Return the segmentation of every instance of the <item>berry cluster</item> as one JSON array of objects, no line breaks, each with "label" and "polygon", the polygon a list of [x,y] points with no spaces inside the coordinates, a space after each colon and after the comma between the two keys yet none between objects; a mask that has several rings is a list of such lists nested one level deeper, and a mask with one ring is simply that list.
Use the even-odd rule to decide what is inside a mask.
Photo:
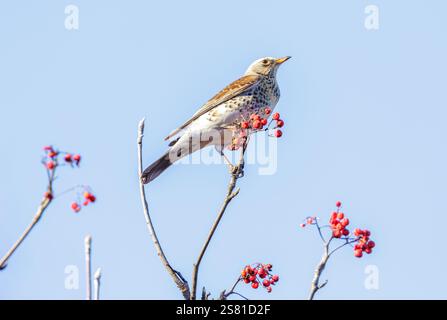
[{"label": "berry cluster", "polygon": [[[73,155],[67,152],[63,152],[55,149],[51,146],[45,146],[43,149],[45,153],[45,156],[42,161],[46,168],[51,171],[56,169],[56,167],[66,164],[74,165],[79,166],[82,157],[78,154]],[[63,156],[63,162],[60,161],[59,156]]]},{"label": "berry cluster", "polygon": [[369,230],[365,230],[359,229],[358,228],[353,231],[354,235],[358,238],[357,242],[354,247],[354,253],[355,257],[361,258],[363,256],[363,252],[370,254],[375,246],[375,242],[371,240],[370,239],[370,234],[371,234]]},{"label": "berry cluster", "polygon": [[272,125],[273,121],[275,121],[273,136],[279,139],[283,134],[279,128],[282,128],[284,125],[284,121],[280,118],[280,114],[276,112],[272,116],[270,123],[267,119],[272,112],[271,108],[266,107],[261,109],[256,113],[251,114],[248,119],[243,119],[237,124],[238,130],[236,131],[231,144],[228,147],[228,149],[233,150],[238,150],[245,142],[249,133],[258,131],[263,130],[268,131]]},{"label": "berry cluster", "polygon": [[[45,146],[43,149],[45,154],[42,161],[49,174],[50,179],[54,180],[55,176],[55,170],[59,167],[68,165],[72,167],[79,167],[81,159],[81,155],[77,154],[73,154],[68,152],[59,151],[51,146]],[[80,199],[82,193],[83,200],[80,200],[72,202],[71,205],[72,210],[77,213],[81,210],[82,206],[87,206],[87,205],[96,201],[96,198],[91,191],[89,187],[85,186],[76,186],[76,187],[69,189],[69,191],[78,190],[78,199]],[[52,201],[54,197],[53,191],[46,191],[44,195],[45,198]]]},{"label": "berry cluster", "polygon": [[[84,199],[73,202],[72,201],[71,207],[74,212],[77,213],[81,210],[82,206],[87,206],[91,203],[93,203],[96,201],[96,197],[92,192],[87,190],[88,188],[89,187],[80,186],[85,190],[83,193],[82,198]],[[81,203],[82,201],[82,205]]]},{"label": "berry cluster", "polygon": [[339,200],[336,204],[337,210],[332,213],[329,221],[332,232],[332,236],[335,238],[340,238],[343,236],[349,236],[350,232],[346,227],[348,226],[350,222],[348,218],[345,218],[344,213],[339,211],[341,207],[341,203]]},{"label": "berry cluster", "polygon": [[257,289],[261,283],[266,290],[270,293],[272,289],[271,285],[275,285],[279,280],[279,275],[271,275],[272,268],[272,264],[264,264],[258,263],[253,266],[248,265],[242,270],[241,275],[241,279],[247,284],[251,283],[251,286],[253,289]]},{"label": "berry cluster", "polygon": [[300,227],[304,228],[307,225],[311,225],[316,224],[317,218],[318,217],[307,217],[305,223],[301,223],[300,226]]},{"label": "berry cluster", "polygon": [[354,256],[359,258],[363,256],[363,252],[370,254],[375,246],[375,242],[369,239],[371,234],[369,230],[364,230],[356,228],[353,232],[351,237],[351,233],[347,227],[350,223],[349,219],[345,215],[344,213],[340,211],[342,205],[340,201],[337,201],[336,204],[337,210],[333,212],[330,217],[328,226],[319,226],[317,221],[317,217],[307,217],[305,223],[301,223],[300,225],[303,229],[306,225],[316,225],[320,230],[325,227],[329,227],[331,231],[331,241],[333,238],[338,239],[346,241],[346,244],[354,244]]}]

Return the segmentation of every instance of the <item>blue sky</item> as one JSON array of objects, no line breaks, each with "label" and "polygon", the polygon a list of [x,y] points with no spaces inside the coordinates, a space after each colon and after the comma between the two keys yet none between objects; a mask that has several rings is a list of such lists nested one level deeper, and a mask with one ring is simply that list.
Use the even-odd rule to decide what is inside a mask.
[{"label": "blue sky", "polygon": [[[336,200],[342,200],[353,225],[369,228],[378,246],[373,254],[358,260],[349,248],[338,254],[330,262],[322,278],[330,281],[317,297],[331,299],[447,298],[443,273],[447,258],[442,247],[447,219],[445,214],[446,108],[445,84],[447,45],[445,39],[447,3],[440,1],[224,1],[141,1],[77,1],[17,1],[0,4],[0,107],[0,144],[2,152],[0,163],[0,253],[5,253],[31,219],[45,189],[46,176],[40,164],[41,146],[48,144],[79,152],[84,156],[81,170],[61,172],[56,188],[60,191],[82,182],[91,185],[99,202],[76,215],[69,209],[70,195],[56,200],[31,235],[11,259],[8,268],[0,274],[0,299],[83,299],[85,295],[83,275],[83,237],[89,233],[93,235],[93,266],[103,268],[102,297],[120,299],[182,298],[159,262],[146,229],[138,195],[136,156],[136,127],[142,116],[147,118],[144,152],[146,165],[166,151],[163,137],[194,113],[198,107],[224,86],[239,77],[253,60],[265,56],[294,56],[278,72],[282,96],[277,108],[286,121],[284,136],[278,142],[278,171],[273,175],[258,175],[256,165],[248,165],[239,196],[232,202],[201,265],[200,282],[214,295],[231,286],[244,264],[259,261],[272,263],[281,280],[271,294],[242,286],[240,292],[254,299],[306,299],[313,271],[323,249],[315,231],[297,227],[306,215],[329,216]],[[229,175],[224,165],[180,165],[170,169],[147,187],[148,198],[159,236],[174,267],[190,279],[193,264],[223,199]],[[368,31],[364,26],[366,5],[377,5],[380,11],[380,30]],[[78,291],[64,288],[66,265],[79,266],[81,279]],[[69,3],[79,6],[79,30],[65,30],[65,8]],[[379,290],[365,290],[366,266],[375,264],[379,271]]]}]

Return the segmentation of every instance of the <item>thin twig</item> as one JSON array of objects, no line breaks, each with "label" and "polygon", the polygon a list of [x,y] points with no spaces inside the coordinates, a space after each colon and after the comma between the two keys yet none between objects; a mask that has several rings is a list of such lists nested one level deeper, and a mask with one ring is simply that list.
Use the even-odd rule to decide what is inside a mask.
[{"label": "thin twig", "polygon": [[356,242],[360,239],[359,238],[355,238],[353,239],[346,238],[346,242],[341,245],[340,245],[334,249],[329,253],[329,257],[330,256],[335,252],[345,246]]},{"label": "thin twig", "polygon": [[238,296],[244,299],[245,300],[250,300],[248,298],[237,292],[231,292],[228,296],[233,294]]},{"label": "thin twig", "polygon": [[141,180],[143,170],[142,161],[142,145],[144,133],[144,127],[145,119],[142,119],[139,124],[138,129],[137,145],[138,147],[138,166],[140,193],[146,224],[150,234],[158,255],[160,258],[162,263],[173,280],[182,293],[185,299],[190,299],[190,290],[187,282],[180,273],[172,268],[165,255],[163,251],[154,228],[149,212],[144,186]]},{"label": "thin twig", "polygon": [[91,291],[91,247],[92,237],[89,235],[87,235],[84,240],[85,242],[85,253],[86,273],[86,300],[92,300]]},{"label": "thin twig", "polygon": [[101,276],[102,276],[101,272],[101,268],[98,268],[95,273],[94,276],[94,300],[99,300],[100,298],[100,288]]},{"label": "thin twig", "polygon": [[227,293],[225,289],[221,294],[220,297],[221,300],[226,300],[230,295],[235,294],[247,300],[248,300],[247,298],[237,292],[235,292],[235,290],[237,286],[242,280],[243,279],[239,276],[235,283],[233,285],[231,289],[230,289]]},{"label": "thin twig", "polygon": [[323,228],[319,225],[318,220],[318,219],[319,218],[315,217],[315,224],[317,228],[319,235],[325,245],[326,243],[326,241],[322,233],[321,228]]},{"label": "thin twig", "polygon": [[212,238],[225,212],[227,207],[231,200],[237,196],[239,192],[239,188],[235,190],[236,184],[238,179],[243,176],[244,164],[244,157],[248,140],[243,144],[242,149],[240,153],[240,158],[238,163],[233,169],[225,198],[220,210],[215,221],[201,250],[197,260],[193,267],[192,283],[191,300],[196,300],[196,293],[198,278],[198,273],[200,265],[205,253]]},{"label": "thin twig", "polygon": [[41,201],[35,214],[31,222],[27,227],[19,238],[9,250],[3,257],[0,261],[0,270],[5,268],[8,260],[21,244],[29,234],[31,231],[39,221],[46,210],[50,204],[52,200],[53,187],[53,183],[55,179],[55,173],[56,169],[52,170],[47,170],[48,179],[47,194],[50,196],[45,196]]},{"label": "thin twig", "polygon": [[205,287],[203,287],[202,290],[202,295],[201,300],[209,300],[209,295],[210,297],[211,293],[207,292]]}]

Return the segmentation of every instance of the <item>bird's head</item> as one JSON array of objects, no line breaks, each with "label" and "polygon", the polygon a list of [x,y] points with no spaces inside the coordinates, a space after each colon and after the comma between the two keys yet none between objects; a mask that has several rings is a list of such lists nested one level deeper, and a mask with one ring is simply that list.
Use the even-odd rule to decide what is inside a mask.
[{"label": "bird's head", "polygon": [[267,57],[259,59],[253,62],[248,68],[245,74],[248,75],[258,75],[271,76],[275,76],[278,69],[280,65],[292,57],[288,56],[287,56],[282,58],[277,58]]}]

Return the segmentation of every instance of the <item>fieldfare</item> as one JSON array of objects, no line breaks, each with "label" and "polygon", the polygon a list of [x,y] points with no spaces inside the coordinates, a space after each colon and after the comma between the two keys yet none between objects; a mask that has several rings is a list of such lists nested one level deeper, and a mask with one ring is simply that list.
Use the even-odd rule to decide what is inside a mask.
[{"label": "fieldfare", "polygon": [[208,101],[187,121],[168,135],[165,141],[180,135],[170,143],[168,151],[161,157],[144,170],[141,179],[145,185],[157,177],[174,162],[207,146],[214,146],[221,150],[232,143],[233,133],[242,120],[254,113],[262,113],[266,106],[271,110],[275,107],[280,97],[280,91],[276,79],[277,70],[281,64],[291,58],[289,56],[277,59],[270,57],[259,59],[253,62],[242,77],[227,86]]}]

